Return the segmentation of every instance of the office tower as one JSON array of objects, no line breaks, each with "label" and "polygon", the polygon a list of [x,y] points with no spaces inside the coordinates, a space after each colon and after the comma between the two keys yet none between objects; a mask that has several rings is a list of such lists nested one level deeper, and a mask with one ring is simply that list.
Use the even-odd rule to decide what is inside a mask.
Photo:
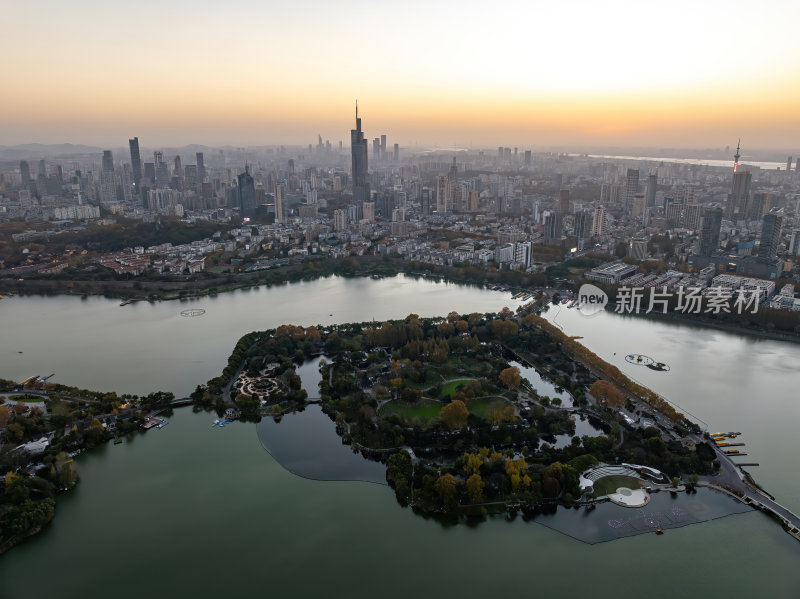
[{"label": "office tower", "polygon": [[30,170],[29,163],[25,160],[20,160],[20,166],[21,180],[24,187],[29,188],[31,183]]},{"label": "office tower", "polygon": [[380,158],[384,163],[387,159],[386,149],[387,143],[387,135],[383,133],[380,137]]},{"label": "office tower", "polygon": [[381,138],[377,137],[373,139],[373,160],[376,164],[380,159],[380,139]]},{"label": "office tower", "polygon": [[429,215],[431,212],[431,191],[429,187],[425,187],[421,189],[420,194],[421,210],[423,215]]},{"label": "office tower", "polygon": [[156,151],[154,154],[155,174],[158,187],[167,187],[169,184],[169,172],[167,164],[164,160],[162,152]]},{"label": "office tower", "polygon": [[197,187],[197,169],[196,165],[186,165],[184,168],[184,184],[187,189],[193,189]]},{"label": "office tower", "polygon": [[438,174],[436,180],[436,211],[441,214],[447,212],[447,198],[448,182],[447,175],[443,174]]},{"label": "office tower", "polygon": [[708,210],[704,213],[700,233],[699,256],[709,257],[718,249],[722,217],[722,210],[717,208]]},{"label": "office tower", "polygon": [[631,210],[635,194],[638,193],[639,181],[639,169],[627,169],[624,203],[624,207],[626,211]]},{"label": "office tower", "polygon": [[249,166],[245,166],[245,172],[237,175],[238,187],[237,192],[241,218],[254,216],[256,211],[257,206],[254,181],[253,177],[249,173]]},{"label": "office tower", "polygon": [[112,152],[113,151],[107,150],[103,152],[102,163],[102,171],[109,172],[114,172],[114,164]]},{"label": "office tower", "polygon": [[40,159],[38,163],[38,171],[37,176],[42,176],[46,177],[46,167],[44,159]]},{"label": "office tower", "polygon": [[790,156],[787,158],[787,162],[786,171],[789,172],[791,171],[792,161],[793,160],[792,156]]},{"label": "office tower", "polygon": [[150,184],[154,184],[156,179],[155,164],[153,163],[144,163],[144,178],[148,180]]},{"label": "office tower", "polygon": [[771,195],[763,192],[753,194],[752,199],[748,206],[748,211],[746,216],[747,220],[761,220],[763,216],[769,212],[771,207]]},{"label": "office tower", "polygon": [[575,237],[580,241],[590,237],[592,224],[591,219],[591,214],[586,211],[580,211],[575,213],[574,218],[574,224],[573,228]]},{"label": "office tower", "polygon": [[358,116],[357,102],[356,105],[356,129],[351,130],[351,148],[352,168],[353,190],[353,202],[357,205],[363,205],[364,202],[370,201],[370,187],[368,177],[368,149],[367,142],[361,129],[361,120]]},{"label": "office tower", "polygon": [[559,212],[552,212],[545,217],[544,243],[547,244],[555,240],[559,240],[561,238],[563,230],[563,215]]},{"label": "office tower", "polygon": [[206,171],[204,163],[204,157],[203,152],[196,152],[197,176],[197,182],[199,187],[206,179]]},{"label": "office tower", "polygon": [[764,215],[762,222],[762,229],[758,254],[759,258],[771,260],[776,258],[778,246],[781,239],[783,216],[777,212]]},{"label": "office tower", "polygon": [[593,215],[591,233],[592,237],[601,236],[604,230],[605,209],[602,205],[595,207]]},{"label": "office tower", "polygon": [[728,195],[727,216],[730,220],[736,221],[745,220],[747,215],[750,198],[750,189],[752,177],[750,171],[736,171],[733,175],[732,193]]},{"label": "office tower", "polygon": [[524,152],[524,162],[525,166],[531,166],[532,159],[531,156],[531,152],[532,151],[528,150]]},{"label": "office tower", "polygon": [[393,147],[394,152],[393,153],[393,160],[395,163],[399,162],[399,144],[395,143]]},{"label": "office tower", "polygon": [[657,181],[657,173],[652,173],[648,175],[646,195],[646,206],[651,207],[655,206],[656,201]]},{"label": "office tower", "polygon": [[142,165],[139,148],[138,137],[134,137],[133,139],[129,139],[129,143],[133,180],[138,193],[139,189],[142,177]]},{"label": "office tower", "polygon": [[174,174],[179,180],[183,180],[184,172],[183,170],[180,156],[174,156]]},{"label": "office tower", "polygon": [[633,259],[644,260],[647,256],[648,252],[647,247],[647,238],[631,238],[629,242],[627,256]]},{"label": "office tower", "polygon": [[570,212],[570,193],[569,189],[560,189],[557,207],[558,211],[565,214]]},{"label": "office tower", "polygon": [[275,222],[281,223],[284,222],[283,208],[282,195],[282,188],[280,184],[276,181],[273,186],[274,205],[275,213]]}]

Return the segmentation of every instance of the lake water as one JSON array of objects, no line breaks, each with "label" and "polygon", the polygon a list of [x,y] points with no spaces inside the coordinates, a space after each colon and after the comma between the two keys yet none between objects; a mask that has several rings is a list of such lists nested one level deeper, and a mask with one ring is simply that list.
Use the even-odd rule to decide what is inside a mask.
[{"label": "lake water", "polygon": [[[0,558],[0,598],[9,599],[50,596],[70,599],[103,592],[118,598],[189,596],[196,598],[235,596],[394,598],[441,596],[477,597],[565,595],[674,597],[676,592],[732,596],[798,597],[800,545],[764,514],[754,511],[700,524],[590,546],[538,523],[498,518],[476,525],[444,526],[398,506],[388,486],[355,482],[315,481],[292,475],[263,449],[256,425],[236,422],[221,429],[210,426],[211,415],[180,408],[165,429],[134,436],[121,445],[106,445],[77,458],[82,480],[73,493],[60,497],[56,517],[49,530]],[[377,281],[334,279],[206,298],[185,304],[170,302],[119,307],[118,302],[101,298],[15,298],[0,305],[0,377],[13,378],[56,372],[55,381],[96,388],[141,393],[159,388],[183,394],[220,371],[236,339],[243,333],[288,322],[306,324],[445,313],[496,310],[511,303],[506,294],[400,278]],[[555,321],[605,358],[720,430],[742,430],[750,458],[762,464],[752,472],[782,503],[800,510],[794,429],[800,415],[796,395],[800,346],[700,328],[605,314],[590,319],[564,309]],[[624,363],[625,353],[639,352],[669,364],[673,370],[664,374]],[[206,308],[205,316],[183,319],[178,313],[187,306]]]}]

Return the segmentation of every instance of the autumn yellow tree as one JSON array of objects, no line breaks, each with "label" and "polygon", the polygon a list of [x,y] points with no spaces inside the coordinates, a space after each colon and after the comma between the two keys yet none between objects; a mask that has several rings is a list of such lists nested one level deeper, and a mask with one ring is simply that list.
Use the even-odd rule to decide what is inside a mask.
[{"label": "autumn yellow tree", "polygon": [[500,382],[507,387],[514,389],[519,387],[521,380],[521,376],[519,368],[515,366],[508,367],[500,372],[499,377]]},{"label": "autumn yellow tree", "polygon": [[625,403],[625,396],[612,384],[604,380],[596,380],[589,389],[589,393],[594,397],[612,409],[620,409]]},{"label": "autumn yellow tree", "polygon": [[453,429],[462,428],[466,423],[468,414],[468,410],[464,402],[459,400],[454,400],[443,407],[440,411],[439,416],[442,421],[448,428]]},{"label": "autumn yellow tree", "polygon": [[483,500],[483,493],[485,484],[482,478],[479,474],[475,473],[468,477],[466,484],[467,494],[471,503],[481,503]]},{"label": "autumn yellow tree", "polygon": [[478,474],[480,470],[483,460],[480,455],[473,454],[466,452],[463,454],[464,468],[467,474]]},{"label": "autumn yellow tree", "polygon": [[434,489],[438,495],[443,505],[447,505],[450,506],[455,504],[457,497],[457,482],[453,476],[448,473],[438,478],[434,484]]}]

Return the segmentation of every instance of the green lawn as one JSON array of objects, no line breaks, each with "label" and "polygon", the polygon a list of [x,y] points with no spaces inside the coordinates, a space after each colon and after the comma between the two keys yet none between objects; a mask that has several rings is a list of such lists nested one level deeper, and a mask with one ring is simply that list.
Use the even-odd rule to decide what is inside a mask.
[{"label": "green lawn", "polygon": [[460,385],[464,385],[470,381],[475,379],[466,379],[462,380],[454,380],[442,385],[442,390],[441,394],[443,398],[447,396],[452,397],[455,393],[457,389]]},{"label": "green lawn", "polygon": [[593,486],[594,490],[593,497],[601,497],[616,492],[616,488],[624,487],[634,489],[648,486],[644,480],[628,476],[618,475],[604,477],[596,481]]}]

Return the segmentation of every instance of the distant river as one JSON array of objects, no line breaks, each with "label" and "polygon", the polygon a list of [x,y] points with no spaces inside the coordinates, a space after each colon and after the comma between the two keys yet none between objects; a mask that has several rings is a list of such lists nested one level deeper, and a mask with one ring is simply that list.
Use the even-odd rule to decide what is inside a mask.
[{"label": "distant river", "polygon": [[[481,524],[447,527],[398,507],[390,487],[370,483],[318,481],[293,476],[263,449],[253,424],[238,423],[212,428],[210,415],[180,408],[163,430],[151,431],[119,445],[108,444],[78,458],[82,480],[74,492],[60,498],[56,518],[50,530],[0,558],[0,598],[38,597],[81,598],[101,590],[117,598],[190,596],[196,599],[263,595],[292,598],[347,597],[361,598],[551,596],[675,597],[675,593],[738,597],[797,598],[800,545],[763,514],[751,512],[697,525],[589,546],[534,522],[497,518]],[[334,279],[222,295],[215,299],[125,306],[104,298],[13,298],[0,304],[0,376],[17,378],[56,371],[55,381],[90,387],[140,393],[159,388],[182,394],[218,373],[240,334],[289,322],[305,324],[403,317],[410,312],[428,315],[499,309],[511,303],[508,294],[400,278],[380,280]],[[798,509],[796,473],[797,375],[793,367],[800,359],[800,346],[700,328],[606,315],[583,319],[573,309],[547,315],[594,350],[709,423],[712,428],[742,431],[751,458],[763,465],[752,472],[781,502]],[[671,365],[669,374],[625,364],[624,354],[636,351]],[[575,511],[573,516],[604,527],[597,514]],[[206,308],[204,316],[180,317],[181,309]]]}]

